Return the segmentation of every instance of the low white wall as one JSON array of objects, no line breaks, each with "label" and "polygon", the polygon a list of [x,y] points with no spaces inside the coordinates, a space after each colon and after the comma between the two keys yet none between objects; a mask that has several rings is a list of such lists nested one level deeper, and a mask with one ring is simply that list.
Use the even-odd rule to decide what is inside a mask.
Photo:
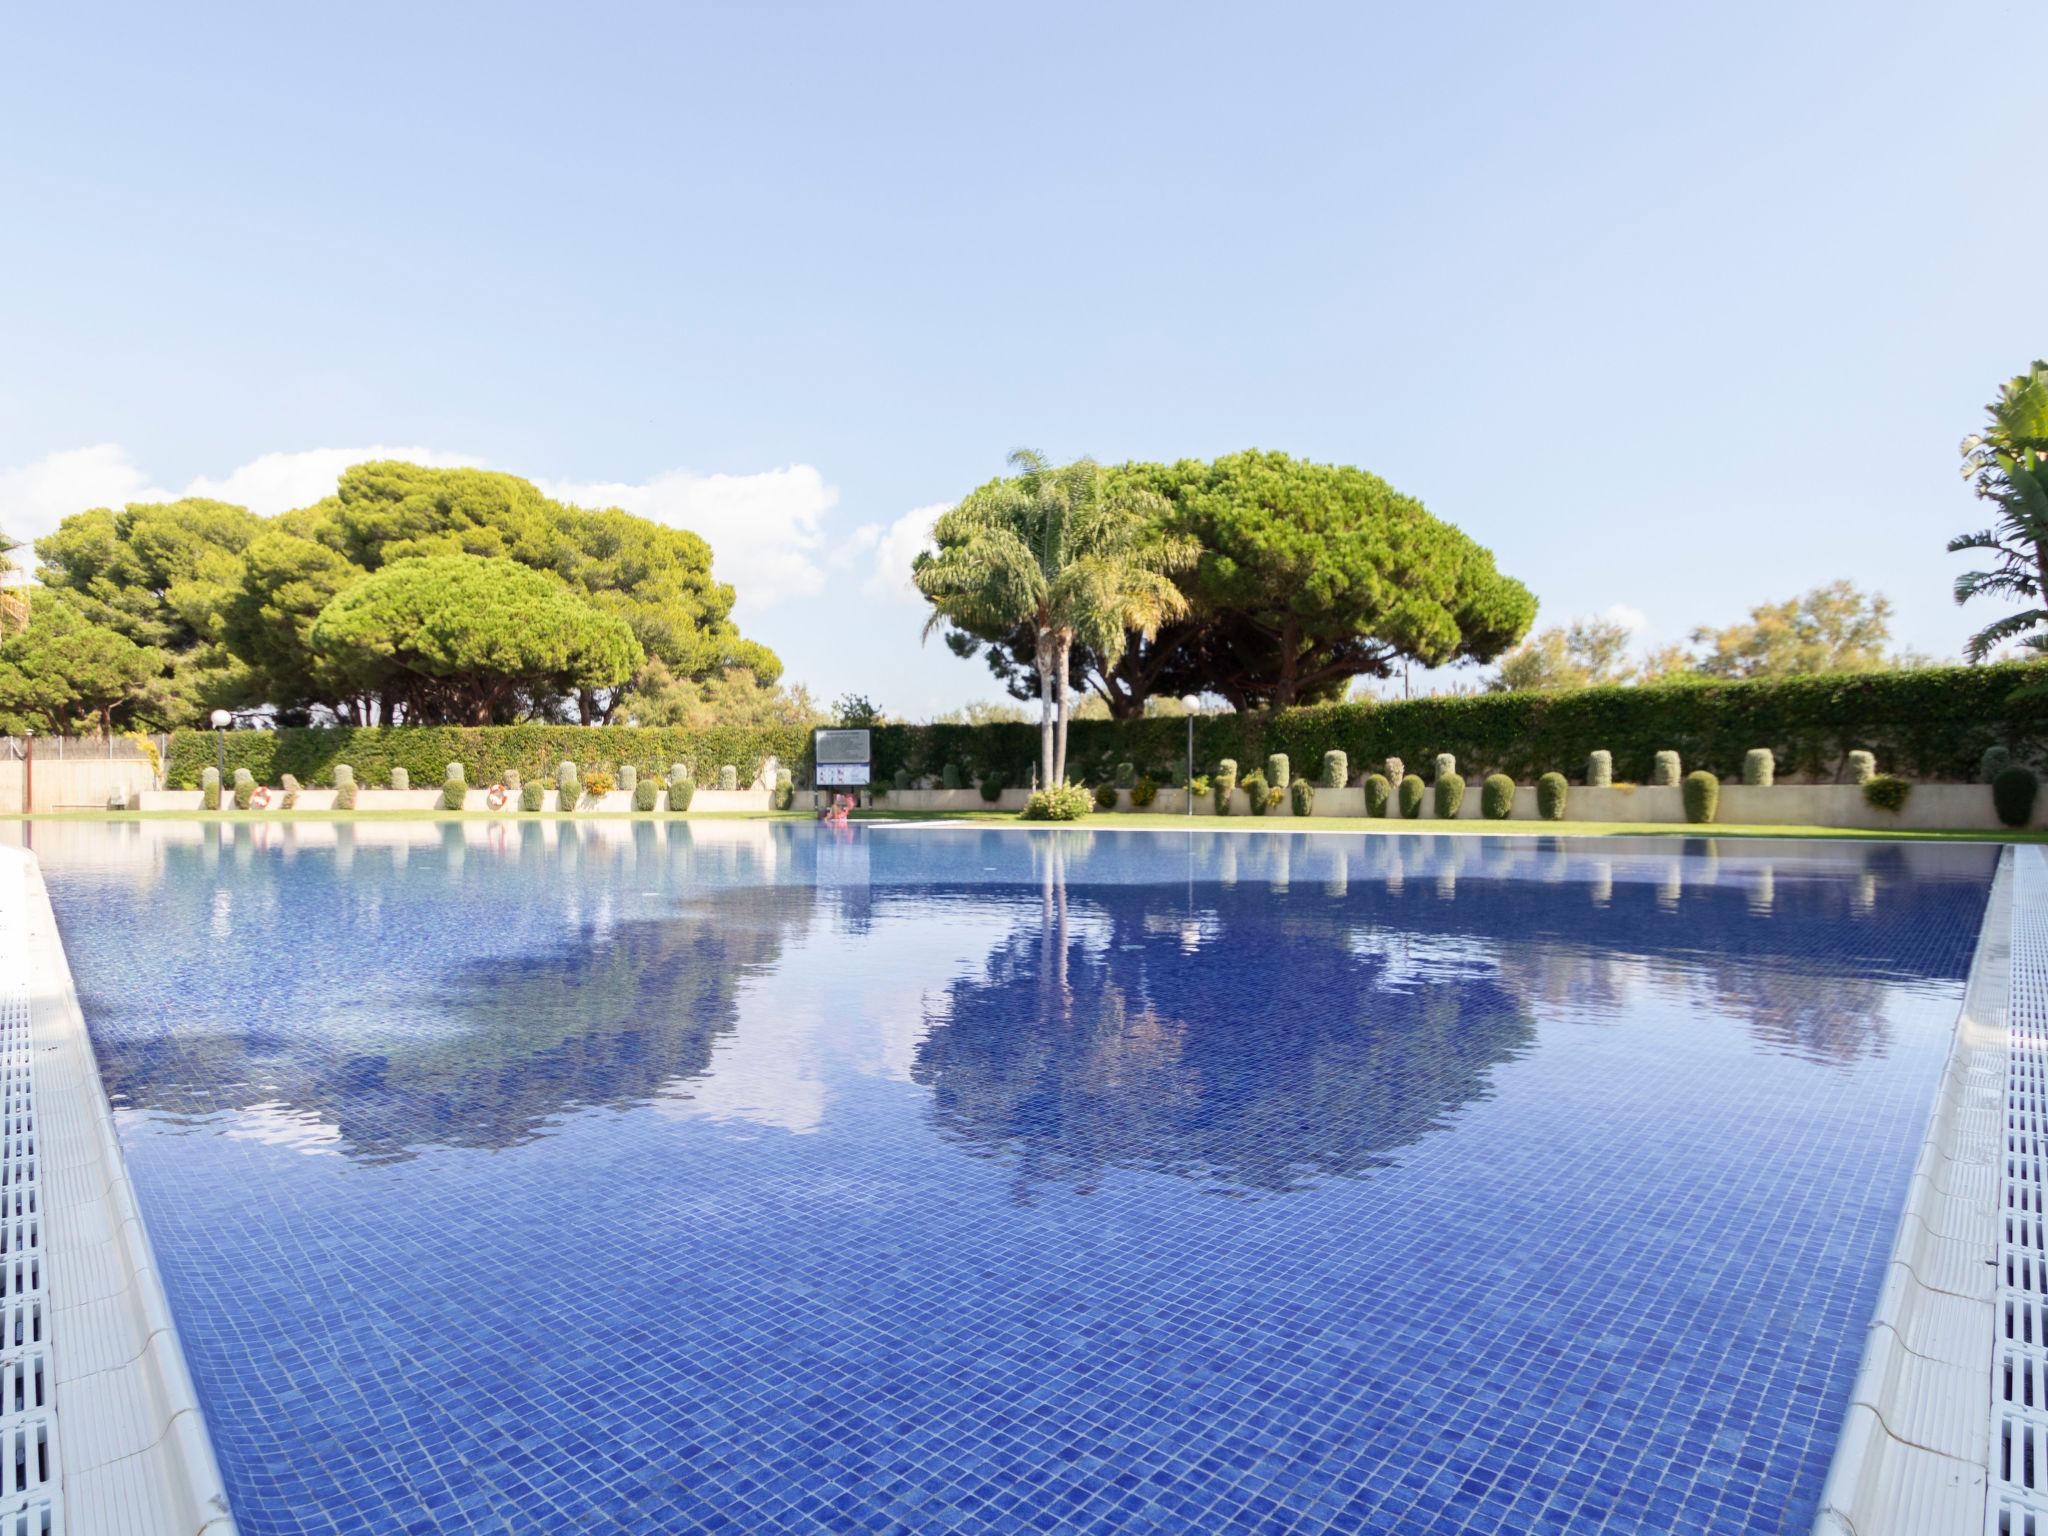
[{"label": "low white wall", "polygon": [[138,758],[110,759],[45,757],[39,754],[32,765],[32,806],[23,803],[30,776],[21,760],[0,760],[0,812],[105,809],[116,787],[125,791],[129,804],[155,782],[148,761]]},{"label": "low white wall", "polygon": [[[698,788],[689,807],[692,813],[764,812],[770,809],[771,792],[767,788],[731,791]],[[358,788],[357,810],[367,811],[431,810],[442,806],[442,792],[437,789],[394,790]],[[201,790],[152,790],[141,793],[139,809],[157,811],[198,811],[203,805]],[[634,809],[632,793],[615,789],[594,804],[586,799],[575,808],[582,811],[629,812]],[[335,790],[307,788],[297,792],[296,809],[311,811],[334,809]],[[479,812],[491,810],[488,787],[471,787],[465,795],[464,810]],[[544,812],[560,814],[559,794],[550,787],[544,801]],[[509,792],[502,810],[506,815],[519,811],[520,800],[518,792]],[[282,791],[272,787],[269,809],[281,808]],[[657,809],[667,811],[667,795],[665,789],[657,798]]]},{"label": "low white wall", "polygon": [[[1732,825],[1787,825],[1874,830],[2002,830],[1987,785],[1915,784],[1902,811],[1894,814],[1868,805],[1861,786],[1850,784],[1751,786],[1723,783],[1716,821]],[[1619,786],[1600,788],[1572,785],[1567,794],[1566,821],[1685,824],[1682,788],[1670,786]],[[1314,814],[1321,816],[1365,816],[1363,788],[1316,789]],[[1461,822],[1483,820],[1481,783],[1468,780],[1458,817]],[[1512,814],[1516,820],[1538,820],[1536,788],[1518,784]],[[1160,814],[1185,815],[1185,791],[1161,788],[1152,809]],[[2048,791],[2043,791],[2031,826],[2048,826]],[[1213,795],[1197,797],[1195,816],[1216,815]],[[1232,798],[1232,815],[1249,816],[1248,800],[1241,789]],[[1433,790],[1425,794],[1419,821],[1436,820]],[[1275,816],[1292,816],[1291,799],[1268,813]],[[1127,794],[1120,797],[1119,810],[1130,810]]]},{"label": "low white wall", "polygon": [[[1716,821],[1730,825],[1788,825],[1870,830],[2001,830],[1987,785],[1916,784],[1901,812],[1892,814],[1867,805],[1860,786],[1843,784],[1758,787],[1723,784]],[[1686,820],[1680,788],[1652,786],[1593,788],[1575,785],[1567,791],[1567,822],[1626,822],[1681,825]],[[946,813],[1022,809],[1029,795],[1024,789],[1006,789],[992,807],[974,790],[891,791],[880,803],[880,809]],[[770,810],[771,792],[765,788],[731,791],[699,788],[692,800],[691,813],[761,813]],[[440,792],[431,788],[402,791],[363,788],[358,793],[359,810],[422,810],[440,806]],[[1364,818],[1364,790],[1316,790],[1315,815]],[[196,811],[202,807],[200,791],[142,790],[138,799],[143,810]],[[1161,816],[1185,816],[1184,790],[1162,788],[1150,809]],[[1513,816],[1522,822],[1538,819],[1535,788],[1517,787]],[[299,792],[297,808],[310,811],[332,809],[332,789],[306,789]],[[1482,820],[1480,784],[1468,782],[1458,820],[1472,822]],[[633,810],[631,794],[615,790],[599,804],[578,806],[583,810],[622,812]],[[829,802],[831,791],[799,791],[793,805],[813,812]],[[472,787],[466,796],[465,810],[488,811],[487,789]],[[1194,816],[1215,816],[1213,795],[1196,797]],[[2048,826],[2048,792],[2038,802],[2033,826]],[[1241,789],[1233,798],[1233,816],[1249,817],[1247,798]],[[1435,821],[1433,793],[1425,794],[1420,821]],[[1279,819],[1292,816],[1291,799],[1268,814]],[[544,810],[559,815],[557,794],[549,789]],[[37,808],[59,809],[43,801],[39,764]],[[518,796],[511,795],[503,811],[517,812]],[[1120,796],[1118,810],[1132,810],[1127,792]],[[281,792],[272,789],[272,809],[277,808]],[[658,804],[666,811],[665,790]]]}]

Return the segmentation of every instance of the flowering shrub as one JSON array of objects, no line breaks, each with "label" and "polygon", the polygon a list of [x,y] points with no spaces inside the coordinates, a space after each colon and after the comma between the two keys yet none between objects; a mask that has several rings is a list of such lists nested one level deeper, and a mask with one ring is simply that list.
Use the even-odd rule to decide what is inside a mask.
[{"label": "flowering shrub", "polygon": [[1032,794],[1023,813],[1023,819],[1039,821],[1067,822],[1080,820],[1088,813],[1090,798],[1088,791],[1077,785],[1058,785]]}]

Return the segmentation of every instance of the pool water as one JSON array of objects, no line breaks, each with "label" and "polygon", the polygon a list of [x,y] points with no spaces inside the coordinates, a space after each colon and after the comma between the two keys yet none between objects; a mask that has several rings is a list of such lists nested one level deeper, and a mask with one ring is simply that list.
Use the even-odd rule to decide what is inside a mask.
[{"label": "pool water", "polygon": [[1810,1525],[1961,995],[1996,851],[1972,846],[1083,831],[523,820],[494,823],[32,825],[173,1309],[245,1533],[485,1531],[1792,1532]]}]

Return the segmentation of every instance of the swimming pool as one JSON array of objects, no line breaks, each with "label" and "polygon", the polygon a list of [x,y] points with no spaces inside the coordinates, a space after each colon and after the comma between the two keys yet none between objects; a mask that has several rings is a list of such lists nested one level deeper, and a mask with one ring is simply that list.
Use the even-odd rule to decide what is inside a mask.
[{"label": "swimming pool", "polygon": [[1961,993],[1995,850],[1874,844],[997,830],[529,820],[498,823],[42,824],[33,829],[140,1197],[238,1516],[246,1532],[625,1530],[1790,1531],[1810,1524]]}]

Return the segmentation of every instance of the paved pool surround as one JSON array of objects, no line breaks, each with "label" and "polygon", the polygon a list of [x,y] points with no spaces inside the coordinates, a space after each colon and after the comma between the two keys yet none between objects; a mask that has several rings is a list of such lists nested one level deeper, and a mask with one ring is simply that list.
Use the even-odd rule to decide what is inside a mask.
[{"label": "paved pool surround", "polygon": [[[12,1396],[0,1408],[12,1451],[14,1424],[31,1425],[28,1459],[6,1475],[10,1497],[0,1507],[0,1529],[65,1536],[233,1536],[235,1525],[96,1067],[41,873],[32,854],[0,847],[0,941],[6,990],[25,1002],[33,1057],[27,1095],[9,1080],[10,1139],[24,1143],[37,1168],[22,1190],[9,1178],[8,1246],[19,1255],[19,1233],[41,1222],[41,1285],[28,1289],[26,1317],[9,1310],[10,1337],[0,1342],[10,1388],[27,1377],[26,1402]],[[39,1356],[48,1374],[39,1412],[34,1364]],[[26,1210],[13,1209],[16,1193],[26,1194]]]}]

